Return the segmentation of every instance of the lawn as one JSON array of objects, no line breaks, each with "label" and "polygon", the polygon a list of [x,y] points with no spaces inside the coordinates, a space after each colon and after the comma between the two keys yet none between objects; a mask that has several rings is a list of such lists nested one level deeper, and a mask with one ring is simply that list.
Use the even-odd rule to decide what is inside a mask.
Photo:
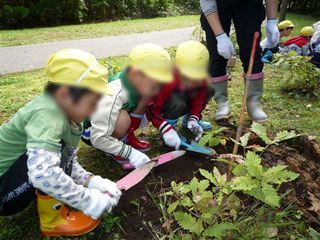
[{"label": "lawn", "polygon": [[88,24],[70,25],[54,27],[25,29],[19,30],[0,30],[0,47],[30,44],[59,41],[95,38],[100,37],[121,35],[123,34],[138,33],[188,27],[196,25],[198,22],[199,16],[195,15],[189,15],[185,16],[179,16],[145,19],[125,20],[109,22],[96,23]]},{"label": "lawn", "polygon": [[[293,130],[303,134],[315,136],[320,140],[320,102],[318,98],[311,98],[304,96],[294,95],[290,96],[281,92],[280,88],[283,83],[283,79],[286,73],[268,64],[265,68],[265,90],[263,100],[264,107],[269,116],[269,121],[264,124],[267,128],[269,132],[277,132],[281,130]],[[6,75],[0,77],[0,125],[6,121],[21,107],[35,96],[41,94],[46,81],[46,77],[43,69],[23,73]],[[42,239],[41,235],[38,228],[38,219],[36,213],[35,205],[33,204],[22,213],[11,217],[0,217],[0,239],[23,239],[27,240]],[[79,153],[79,159],[83,166],[94,173],[115,180],[119,179],[124,173],[118,165],[99,151],[82,144]],[[118,217],[126,217],[126,214],[132,214],[124,212],[116,216],[114,215],[107,215],[103,217],[103,222],[98,231],[76,238],[55,238],[56,240],[61,239],[79,239],[83,240],[90,239],[121,239],[119,235],[122,231],[118,226],[122,224]],[[229,86],[229,93],[233,111],[233,116],[230,121],[232,124],[237,125],[239,113],[241,98],[243,91],[243,84],[241,64],[238,58],[237,63],[232,73],[232,80]],[[101,63],[107,65],[111,73],[115,72],[126,65],[127,61],[126,55],[107,59],[100,59]],[[144,135],[155,144],[150,155],[155,157],[159,152],[157,142],[159,142],[159,133],[150,126],[144,131]],[[56,28],[71,28],[67,31],[73,31],[75,38],[81,38],[87,35],[79,30],[80,29],[91,25],[77,25]],[[204,118],[214,123],[213,116],[216,106],[213,100],[207,106]],[[14,39],[16,45],[19,41],[22,44],[20,39],[27,39],[30,43],[38,38],[44,39],[40,37],[33,37],[32,30],[27,30],[31,40],[19,33]],[[134,20],[134,24],[141,22],[140,30],[134,29],[132,31],[146,31],[146,28],[152,31],[151,26],[141,26],[152,20]],[[196,16],[173,18],[171,19],[180,19],[184,18],[189,19],[189,24],[194,24],[198,21]],[[304,17],[301,26],[308,25],[316,19],[308,17]],[[159,28],[168,25],[158,22],[153,21],[151,25],[155,28]],[[298,15],[289,14],[288,18],[298,25],[294,19],[298,19]],[[59,40],[64,39],[68,34],[72,35],[68,32],[62,36],[54,39]],[[39,29],[40,36],[45,36],[45,30]],[[106,25],[111,24],[116,24],[121,22],[113,23],[101,23],[101,28]],[[123,33],[130,29],[128,26],[122,28]],[[3,44],[11,44],[7,37]],[[309,239],[296,236],[291,239]],[[250,124],[250,120],[246,118],[246,126]],[[93,27],[100,24],[92,24],[93,32],[96,32]],[[53,36],[47,36],[47,39],[53,40]],[[128,24],[132,24],[128,21],[120,21]],[[131,203],[137,205],[139,211],[139,203]],[[110,237],[106,237],[112,232],[113,233]],[[165,18],[160,21],[167,21]],[[56,32],[64,31],[61,29]],[[78,28],[79,32],[74,30]]]},{"label": "lawn", "polygon": [[[265,125],[269,131],[274,132],[286,129],[293,129],[300,133],[320,137],[319,117],[320,107],[320,103],[319,99],[308,98],[301,96],[297,96],[293,98],[281,93],[280,89],[282,78],[285,73],[268,65],[265,69],[266,76],[265,87],[265,92],[263,100],[265,109],[268,114],[270,119]],[[0,123],[4,122],[21,107],[35,96],[42,93],[43,86],[46,81],[44,70],[37,70],[29,72],[4,76],[0,78],[0,100],[1,106]],[[0,218],[0,239],[40,239],[40,234],[37,227],[37,218],[35,208],[33,205],[22,214],[8,218]],[[109,159],[102,153],[82,144],[80,151],[80,160],[85,167],[91,171],[114,180],[119,179],[123,172],[118,165]],[[243,87],[243,81],[240,61],[238,60],[235,68],[232,74],[232,80],[230,83],[230,97],[233,108],[233,117],[230,122],[236,124],[238,120],[240,105],[240,99],[242,95]],[[115,57],[101,60],[102,64],[107,64],[111,73],[116,70],[115,66],[124,67],[127,61],[127,57]],[[104,235],[110,231],[110,227],[114,227],[112,224],[116,225],[118,220],[114,222],[113,217],[106,216],[104,222],[99,232]],[[213,100],[208,106],[204,118],[213,122],[213,114],[216,108]],[[151,127],[144,131],[150,140],[158,139],[158,134],[156,130]],[[91,239],[90,236],[96,238],[97,235],[89,235],[80,239]],[[158,154],[158,150],[156,147],[150,155],[154,155]],[[250,124],[248,118],[246,124]]]},{"label": "lawn", "polygon": [[[119,21],[98,23],[86,24],[70,25],[54,27],[13,30],[1,30],[0,33],[1,36],[0,41],[0,47],[20,45],[69,40],[94,38],[99,37],[120,35],[123,34],[137,33],[187,27],[197,25],[199,24],[199,15],[189,15],[187,16],[180,16],[160,18],[146,19],[125,20]],[[291,20],[296,26],[293,32],[292,36],[299,34],[300,29],[305,26],[309,25],[319,20],[317,18],[306,15],[301,16],[300,14],[288,13],[287,18]]]}]

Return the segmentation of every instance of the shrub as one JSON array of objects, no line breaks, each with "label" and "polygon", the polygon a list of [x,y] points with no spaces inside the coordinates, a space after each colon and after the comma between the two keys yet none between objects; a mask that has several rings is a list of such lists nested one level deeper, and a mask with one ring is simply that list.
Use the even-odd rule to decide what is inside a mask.
[{"label": "shrub", "polygon": [[320,70],[316,66],[309,62],[311,57],[303,56],[297,56],[295,52],[290,52],[283,56],[276,55],[274,62],[275,62],[274,66],[279,67],[287,73],[281,77],[283,77],[283,84],[281,84],[281,89],[285,92],[303,94],[309,94],[318,95],[320,84]]}]

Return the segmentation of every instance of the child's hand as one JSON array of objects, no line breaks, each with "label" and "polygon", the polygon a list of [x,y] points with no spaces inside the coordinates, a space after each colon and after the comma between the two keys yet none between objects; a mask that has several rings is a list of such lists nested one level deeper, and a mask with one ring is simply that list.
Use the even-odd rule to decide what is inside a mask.
[{"label": "child's hand", "polygon": [[90,199],[85,209],[83,209],[83,212],[94,219],[98,219],[104,212],[111,212],[112,208],[116,206],[118,202],[119,199],[118,199],[107,194],[103,193],[96,189],[87,189],[90,190]]},{"label": "child's hand", "polygon": [[179,136],[175,130],[173,129],[172,129],[167,132],[163,134],[163,139],[166,145],[171,146],[169,147],[173,147],[177,150],[179,149],[181,142],[181,140]]},{"label": "child's hand", "polygon": [[191,117],[188,122],[187,126],[190,131],[196,135],[196,136],[195,140],[198,141],[202,137],[203,133],[204,132],[197,119]]},{"label": "child's hand", "polygon": [[120,196],[121,198],[122,193],[118,188],[116,183],[109,180],[110,179],[105,179],[100,176],[96,176],[92,177],[88,184],[88,188],[101,190],[100,191],[103,193],[109,192],[111,195],[119,200]]},{"label": "child's hand", "polygon": [[132,147],[131,155],[130,153],[129,159],[131,164],[136,168],[138,168],[142,166],[151,160],[150,159],[146,154],[145,154],[133,148]]}]

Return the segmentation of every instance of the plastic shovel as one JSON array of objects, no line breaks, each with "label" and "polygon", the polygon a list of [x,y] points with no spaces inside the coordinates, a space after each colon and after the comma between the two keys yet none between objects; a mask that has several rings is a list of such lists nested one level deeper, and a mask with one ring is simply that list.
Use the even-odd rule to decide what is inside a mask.
[{"label": "plastic shovel", "polygon": [[217,153],[211,148],[198,145],[197,142],[193,141],[189,142],[185,136],[179,135],[181,139],[181,145],[179,146],[183,147],[184,150],[195,153],[200,154],[211,156],[212,156]]},{"label": "plastic shovel", "polygon": [[164,164],[177,158],[185,154],[185,151],[181,150],[177,151],[174,151],[163,154],[153,159],[152,160],[141,167],[134,170],[121,179],[117,182],[118,188],[121,190],[127,190],[134,186],[144,179],[154,167]]}]

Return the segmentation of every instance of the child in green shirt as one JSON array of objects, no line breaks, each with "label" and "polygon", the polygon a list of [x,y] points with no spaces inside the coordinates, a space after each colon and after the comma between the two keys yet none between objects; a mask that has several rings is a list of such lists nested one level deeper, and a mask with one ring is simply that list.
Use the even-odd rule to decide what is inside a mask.
[{"label": "child in green shirt", "polygon": [[[110,93],[107,83],[108,72],[106,68],[99,64],[93,55],[83,51],[74,49],[65,49],[54,54],[49,58],[46,68],[48,79],[44,95],[36,97],[22,108],[6,123],[0,127],[0,215],[10,215],[21,211],[25,208],[37,197],[37,203],[40,220],[40,228],[44,235],[48,236],[71,235],[79,235],[93,230],[99,223],[98,219],[103,212],[109,212],[117,203],[121,195],[121,191],[117,187],[116,183],[90,173],[83,169],[77,160],[76,154],[83,129],[81,122],[87,118],[94,112],[98,102],[103,95]],[[68,210],[64,203],[80,211]]]}]

